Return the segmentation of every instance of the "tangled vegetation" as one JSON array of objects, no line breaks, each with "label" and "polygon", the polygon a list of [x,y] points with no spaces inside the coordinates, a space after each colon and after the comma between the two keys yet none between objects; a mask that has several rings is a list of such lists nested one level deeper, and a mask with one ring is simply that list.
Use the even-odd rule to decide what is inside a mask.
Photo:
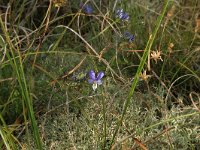
[{"label": "tangled vegetation", "polygon": [[200,0],[189,0],[114,0],[110,1],[100,0],[71,1],[67,0],[14,0],[0,0],[0,6],[0,142],[1,149],[15,150],[20,149],[44,149],[51,150],[82,149],[91,150],[102,149],[121,150],[140,149],[144,150],[159,149],[169,149],[198,150],[200,146]]}]

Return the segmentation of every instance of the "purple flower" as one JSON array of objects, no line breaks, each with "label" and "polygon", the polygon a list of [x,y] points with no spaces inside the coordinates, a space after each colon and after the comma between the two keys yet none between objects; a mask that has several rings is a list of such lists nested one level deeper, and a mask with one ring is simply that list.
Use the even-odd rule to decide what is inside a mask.
[{"label": "purple flower", "polygon": [[80,4],[81,8],[82,10],[83,8],[83,11],[87,14],[92,14],[93,13],[93,9],[91,5],[87,4],[83,5],[85,4]]},{"label": "purple flower", "polygon": [[116,12],[116,16],[122,20],[123,21],[128,21],[129,20],[129,16],[126,12],[125,13],[123,9],[118,9]]},{"label": "purple flower", "polygon": [[129,42],[132,42],[134,39],[134,35],[127,31],[125,31],[124,36],[127,40],[128,39]]},{"label": "purple flower", "polygon": [[88,83],[93,84],[92,87],[94,91],[96,90],[97,86],[102,84],[101,78],[102,79],[104,75],[104,73],[102,71],[97,74],[97,78],[94,71],[92,70],[90,71],[89,72],[89,78]]}]

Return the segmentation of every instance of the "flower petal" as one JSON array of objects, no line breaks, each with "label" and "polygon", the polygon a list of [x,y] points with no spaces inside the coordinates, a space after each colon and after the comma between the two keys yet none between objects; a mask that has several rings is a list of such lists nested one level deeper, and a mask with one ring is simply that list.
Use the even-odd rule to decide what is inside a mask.
[{"label": "flower petal", "polygon": [[129,38],[132,34],[130,32],[126,31],[124,33],[124,37],[127,38]]},{"label": "flower petal", "polygon": [[121,19],[123,20],[127,20],[128,22],[129,18],[129,15],[127,13],[123,13],[123,15]]},{"label": "flower petal", "polygon": [[116,12],[116,17],[120,18],[122,21],[128,21],[129,20],[129,16],[128,13],[124,12],[124,10],[122,9],[118,9]]},{"label": "flower petal", "polygon": [[132,42],[134,39],[134,35],[131,35],[129,38],[129,42]]},{"label": "flower petal", "polygon": [[93,84],[94,82],[94,80],[93,79],[89,79],[88,82],[89,84]]},{"label": "flower petal", "polygon": [[94,83],[92,86],[93,90],[95,91],[97,88],[97,83]]},{"label": "flower petal", "polygon": [[102,82],[101,80],[97,80],[96,82],[99,86],[100,84],[101,86]]},{"label": "flower petal", "polygon": [[104,75],[105,74],[101,71],[102,72],[99,72],[96,79],[97,81],[101,79]]},{"label": "flower petal", "polygon": [[118,16],[123,13],[123,9],[118,9],[116,12],[117,17]]},{"label": "flower petal", "polygon": [[90,4],[84,4],[86,5],[82,5],[82,7],[83,11],[87,14],[92,14],[93,13],[93,9],[92,6],[88,5]]},{"label": "flower petal", "polygon": [[132,42],[134,39],[135,38],[134,35],[127,31],[125,31],[124,36],[127,40],[128,39],[129,42]]},{"label": "flower petal", "polygon": [[90,70],[89,73],[90,80],[91,79],[94,81],[96,79],[95,74],[96,73],[92,70]]}]

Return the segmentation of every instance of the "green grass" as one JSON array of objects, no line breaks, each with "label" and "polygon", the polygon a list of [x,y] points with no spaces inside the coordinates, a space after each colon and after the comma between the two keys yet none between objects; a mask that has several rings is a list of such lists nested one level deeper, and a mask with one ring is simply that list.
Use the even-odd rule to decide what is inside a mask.
[{"label": "green grass", "polygon": [[[55,8],[56,1],[48,2],[23,0],[22,4],[19,0],[9,2],[2,0],[0,4],[1,11],[0,24],[0,92],[0,149],[111,149],[115,150],[138,149],[198,149],[200,145],[200,89],[200,82],[199,13],[199,0],[190,1],[182,0],[174,1],[166,0],[162,2],[158,0],[114,1],[101,1],[89,0],[84,2],[93,7],[93,14],[88,14],[80,9],[80,3],[76,1],[68,1]],[[87,73],[92,69],[96,72],[103,71],[105,74],[102,85],[98,86],[96,91],[92,91],[92,85],[87,83],[88,77]],[[128,13],[130,18],[128,22],[116,18],[115,10],[122,7]],[[123,35],[127,30],[135,36],[134,41],[130,43]],[[155,61],[152,57],[152,53],[158,51],[162,52]]]}]

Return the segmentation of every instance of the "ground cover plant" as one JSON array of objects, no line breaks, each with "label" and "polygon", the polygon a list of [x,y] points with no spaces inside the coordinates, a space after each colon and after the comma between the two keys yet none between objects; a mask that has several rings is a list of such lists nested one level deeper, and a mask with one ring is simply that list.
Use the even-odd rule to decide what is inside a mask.
[{"label": "ground cover plant", "polygon": [[54,150],[79,149],[93,150],[98,149],[125,150],[168,149],[199,150],[200,146],[200,2],[196,0],[191,1],[185,0],[114,0],[110,1],[100,0],[78,0],[74,1],[66,0],[22,0],[0,0],[0,145],[1,149],[13,150],[18,149],[50,149]]}]

